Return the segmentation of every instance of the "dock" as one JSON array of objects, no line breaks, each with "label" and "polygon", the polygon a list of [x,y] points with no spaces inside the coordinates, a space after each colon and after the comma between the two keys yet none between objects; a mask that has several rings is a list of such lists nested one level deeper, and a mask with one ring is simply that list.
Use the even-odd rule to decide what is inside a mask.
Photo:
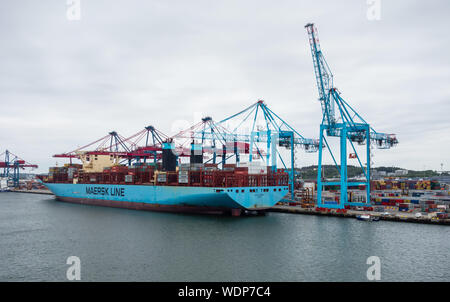
[{"label": "dock", "polygon": [[275,206],[267,210],[267,212],[278,212],[294,214],[314,215],[321,216],[326,216],[346,218],[352,218],[356,219],[356,215],[370,215],[378,217],[382,220],[389,221],[405,222],[414,223],[432,224],[443,225],[450,225],[450,219],[433,219],[425,216],[418,218],[410,213],[393,213],[393,212],[388,215],[382,215],[378,212],[368,211],[362,211],[348,210],[344,213],[340,212],[339,213],[333,210],[327,211],[318,211],[314,208],[304,208],[297,206],[275,205]]}]

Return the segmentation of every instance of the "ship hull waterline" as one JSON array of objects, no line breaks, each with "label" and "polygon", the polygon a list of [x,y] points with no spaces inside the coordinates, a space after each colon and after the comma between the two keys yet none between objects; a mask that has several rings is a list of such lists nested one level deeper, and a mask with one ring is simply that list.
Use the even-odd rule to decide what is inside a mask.
[{"label": "ship hull waterline", "polygon": [[140,210],[193,213],[216,214],[230,214],[238,216],[241,212],[256,211],[262,211],[272,207],[288,193],[288,186],[262,187],[233,187],[229,188],[209,187],[169,186],[137,185],[83,184],[51,183],[43,183],[55,195],[57,200],[72,203]]}]

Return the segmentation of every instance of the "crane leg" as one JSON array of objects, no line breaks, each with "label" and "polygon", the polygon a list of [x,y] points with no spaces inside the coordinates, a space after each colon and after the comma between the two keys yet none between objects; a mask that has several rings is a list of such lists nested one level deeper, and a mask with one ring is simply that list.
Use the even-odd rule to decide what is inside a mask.
[{"label": "crane leg", "polygon": [[347,129],[344,125],[341,131],[340,144],[341,161],[340,174],[340,192],[341,190],[339,207],[342,208],[348,203],[347,186],[347,133]]},{"label": "crane leg", "polygon": [[319,150],[319,154],[317,183],[317,205],[318,207],[322,207],[322,160],[323,140],[323,132],[324,130],[322,124],[320,127],[320,131]]}]

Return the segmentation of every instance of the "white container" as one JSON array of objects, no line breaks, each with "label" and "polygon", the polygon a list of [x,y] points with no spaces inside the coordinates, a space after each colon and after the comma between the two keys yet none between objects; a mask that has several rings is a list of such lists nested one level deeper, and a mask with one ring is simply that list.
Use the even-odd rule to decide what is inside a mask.
[{"label": "white container", "polygon": [[250,162],[241,162],[236,165],[239,167],[247,167],[248,169],[248,173],[251,174],[266,174],[267,172],[267,166],[265,165],[261,165],[260,163]]},{"label": "white container", "polygon": [[180,171],[178,177],[178,182],[181,183],[188,183],[189,178],[188,175],[189,175],[188,171]]},{"label": "white container", "polygon": [[166,182],[167,178],[167,177],[165,173],[162,173],[158,174],[157,178],[157,182]]}]

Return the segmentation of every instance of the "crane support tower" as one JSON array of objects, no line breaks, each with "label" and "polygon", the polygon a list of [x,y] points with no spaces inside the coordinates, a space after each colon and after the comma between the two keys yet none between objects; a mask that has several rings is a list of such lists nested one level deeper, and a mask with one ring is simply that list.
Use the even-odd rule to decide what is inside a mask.
[{"label": "crane support tower", "polygon": [[[343,209],[346,205],[365,206],[370,204],[370,177],[371,143],[380,149],[388,149],[394,146],[398,143],[396,136],[392,134],[381,133],[377,132],[343,99],[338,91],[333,84],[333,75],[322,53],[320,46],[316,28],[313,23],[309,23],[305,27],[307,31],[311,50],[316,80],[323,117],[320,128],[318,170],[317,183],[317,206],[319,207]],[[327,182],[323,176],[322,171],[322,164],[323,150],[328,150],[339,173],[340,177],[340,181]],[[356,158],[364,174],[364,180],[349,182],[347,174],[347,147],[350,146],[353,151],[352,157]],[[349,202],[348,197],[348,186],[358,186],[365,185],[366,191],[366,198],[365,202]],[[340,186],[340,197],[339,202],[327,202],[322,200],[322,192],[326,186]],[[340,167],[337,163],[336,158],[331,149],[329,144],[326,139],[324,132],[331,137],[338,137],[340,140]],[[366,145],[366,165],[364,166],[354,144],[355,142],[360,145]]]}]

